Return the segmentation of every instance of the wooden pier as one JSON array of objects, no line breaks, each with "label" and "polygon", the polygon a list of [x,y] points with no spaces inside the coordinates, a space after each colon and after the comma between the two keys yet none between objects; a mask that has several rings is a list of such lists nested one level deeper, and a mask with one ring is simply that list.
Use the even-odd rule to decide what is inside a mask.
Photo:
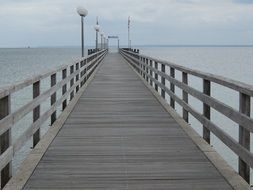
[{"label": "wooden pier", "polygon": [[[67,81],[60,86],[70,82],[71,89],[67,91],[65,86],[62,94],[70,93],[72,101],[67,106],[64,97],[58,104],[65,102],[63,106],[65,110],[56,121],[52,116],[55,110],[51,110],[47,115],[53,119],[52,126],[46,135],[41,140],[37,140],[36,145],[17,173],[6,185],[4,189],[79,189],[138,190],[143,189],[147,190],[188,189],[248,189],[249,185],[221,159],[209,144],[194,132],[187,123],[189,110],[185,110],[184,117],[180,118],[172,108],[164,100],[165,94],[165,89],[158,90],[159,84],[151,80],[146,80],[146,77],[158,79],[158,74],[154,74],[152,69],[147,66],[155,66],[148,61],[145,68],[133,64],[134,59],[142,60],[135,53],[132,58],[122,50],[121,54],[130,62],[132,66],[118,53],[110,53],[105,56],[105,52],[99,52],[84,63],[82,60],[75,70],[80,70],[80,75],[70,68],[70,74],[75,72],[74,77],[80,86],[74,85],[73,76],[66,79],[66,71],[63,72],[63,80]],[[184,93],[184,100],[188,103],[188,95]],[[165,79],[160,77],[161,84],[165,84]],[[49,95],[54,99],[52,105],[56,102],[51,91]],[[12,153],[16,146],[9,145]],[[205,111],[207,115],[210,108],[206,106]],[[35,109],[39,105],[35,104],[31,110]],[[252,155],[242,155],[247,158]],[[183,81],[187,84],[186,76]],[[85,72],[79,69],[85,68]],[[161,72],[165,71],[162,66]],[[89,61],[93,63],[88,66]],[[208,94],[208,90],[204,91]]]}]

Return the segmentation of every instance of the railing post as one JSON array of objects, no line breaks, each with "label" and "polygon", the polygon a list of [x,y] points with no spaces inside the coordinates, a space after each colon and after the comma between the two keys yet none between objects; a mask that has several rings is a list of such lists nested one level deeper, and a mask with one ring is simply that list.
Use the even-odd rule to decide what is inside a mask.
[{"label": "railing post", "polygon": [[[171,96],[170,98],[170,105],[174,110],[175,108],[175,101]],[[175,69],[171,67],[170,68],[170,76],[173,78],[175,78]],[[171,92],[175,93],[175,85],[174,84],[170,82],[170,88]]]},{"label": "railing post", "polygon": [[148,64],[149,61],[146,57],[146,63],[145,61],[146,67],[146,74],[147,72],[146,79],[147,83],[149,80],[148,74],[149,72],[148,66],[149,62]]},{"label": "railing post", "polygon": [[[86,67],[87,63],[87,59],[83,60],[83,65],[85,68],[83,70],[83,76],[86,75],[86,70],[87,71]],[[85,76],[83,80],[83,84],[87,83],[86,82],[86,76]]]},{"label": "railing post", "polygon": [[[251,106],[250,96],[247,95],[243,93],[240,93],[240,97],[239,98],[240,100],[239,111],[244,114],[248,116],[250,116],[250,104]],[[248,150],[250,150],[250,132],[242,126],[239,126],[239,142],[242,146]],[[240,176],[246,180],[249,184],[250,182],[250,168],[248,164],[246,163],[239,157],[239,166],[238,164],[239,170],[238,168]]]},{"label": "railing post", "polygon": [[[67,90],[67,84],[64,84],[62,87],[62,96],[64,96],[66,94]],[[67,75],[67,69],[63,69],[62,72],[62,80],[66,79]],[[62,103],[62,110],[66,110],[65,109],[67,105],[67,99],[64,99]]]},{"label": "railing post", "polygon": [[[187,85],[188,85],[188,74],[184,72],[182,72],[182,82]],[[190,122],[189,121],[188,111],[183,108],[183,118],[186,122]],[[186,91],[182,90],[183,100],[184,102],[188,104],[188,93]]]},{"label": "railing post", "polygon": [[[203,93],[206,95],[210,96],[211,94],[211,84],[209,80],[203,79]],[[203,113],[204,117],[205,117],[210,120],[211,117],[210,106],[206,105],[208,104],[203,103]],[[210,132],[203,124],[203,137],[206,142],[210,144]]]},{"label": "railing post", "polygon": [[[155,73],[155,78],[157,82],[158,80],[158,75],[156,71]],[[158,64],[159,63],[155,62],[155,69],[158,70]],[[156,82],[155,85],[155,89],[158,93],[158,86]]]},{"label": "railing post", "polygon": [[[140,64],[140,75],[143,76],[143,74],[142,70],[143,66],[142,63],[138,63]],[[142,61],[143,59],[141,56],[140,58],[140,62],[144,62]]]},{"label": "railing post", "polygon": [[143,76],[144,80],[146,78],[145,69],[146,71],[145,62],[145,58],[143,58]]},{"label": "railing post", "polygon": [[[80,81],[79,80],[79,71],[76,76],[76,82]],[[79,70],[79,63],[80,62],[76,63],[76,71]],[[76,92],[80,91],[79,90],[79,85],[77,85],[76,88]]]},{"label": "railing post", "polygon": [[[150,67],[153,68],[153,62],[154,61],[150,60]],[[150,76],[153,77],[153,72],[150,68]],[[150,85],[153,86],[153,81],[150,77]]]},{"label": "railing post", "polygon": [[[51,87],[55,86],[56,84],[56,74],[57,73],[51,75]],[[51,107],[56,101],[56,92],[52,94],[51,97]],[[55,122],[56,118],[56,111],[52,113],[51,118],[51,125]]]},{"label": "railing post", "polygon": [[[74,65],[71,65],[70,68],[70,75],[74,73]],[[74,84],[74,78],[75,77],[71,78],[70,83],[70,89]],[[72,100],[74,96],[74,89],[70,94],[70,100]]]},{"label": "railing post", "polygon": [[[34,99],[40,95],[40,81],[36,81],[38,82],[33,83],[33,99]],[[33,148],[35,147],[40,140],[40,127],[33,135]],[[40,115],[40,105],[37,106],[37,107],[33,109],[33,122],[35,122],[39,119]]]},{"label": "railing post", "polygon": [[[163,72],[165,74],[166,71],[165,64],[161,64],[161,72]],[[161,89],[161,95],[165,100],[165,90],[163,89]],[[165,78],[161,76],[161,82],[165,87]]]},{"label": "railing post", "polygon": [[[0,119],[2,119],[10,114],[11,106],[11,99],[10,95],[9,95],[0,99]],[[11,143],[11,129],[8,130],[0,136],[0,148],[1,152],[0,153],[2,154],[10,147]],[[1,189],[4,187],[11,177],[12,175],[12,162],[10,161],[1,171],[1,179],[0,183],[1,185]]]}]

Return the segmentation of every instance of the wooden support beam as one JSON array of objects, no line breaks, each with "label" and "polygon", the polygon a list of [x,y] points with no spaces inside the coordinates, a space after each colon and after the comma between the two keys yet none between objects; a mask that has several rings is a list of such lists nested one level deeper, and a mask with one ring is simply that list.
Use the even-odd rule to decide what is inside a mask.
[{"label": "wooden support beam", "polygon": [[[211,94],[211,82],[209,80],[203,79],[203,93],[206,95],[210,96]],[[204,103],[203,104],[203,116],[209,120],[210,120],[211,116],[211,113],[210,106]],[[210,132],[205,126],[204,124],[203,127],[203,137],[206,142],[210,144]]]}]

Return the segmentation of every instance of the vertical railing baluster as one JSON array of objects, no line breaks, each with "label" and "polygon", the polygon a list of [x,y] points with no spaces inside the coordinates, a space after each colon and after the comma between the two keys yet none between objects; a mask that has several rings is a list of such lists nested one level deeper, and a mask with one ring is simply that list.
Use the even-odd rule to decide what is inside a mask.
[{"label": "vertical railing baluster", "polygon": [[[57,73],[51,75],[51,87],[55,86],[56,84],[56,74]],[[56,100],[56,92],[54,92],[51,96],[51,106],[55,104]],[[56,118],[56,109],[51,115],[51,125],[55,122]]]},{"label": "vertical railing baluster", "polygon": [[143,78],[145,79],[146,78],[145,71],[146,70],[145,63],[145,58],[143,58]]},{"label": "vertical railing baluster", "polygon": [[[158,80],[158,75],[156,71],[155,73],[155,78],[157,82]],[[158,70],[158,64],[155,60],[155,69]],[[158,86],[156,82],[155,85],[155,89],[158,93]]]},{"label": "vertical railing baluster", "polygon": [[86,82],[86,75],[85,77],[86,74],[86,69],[87,59],[84,59],[83,62],[84,69],[83,70],[83,75],[85,76],[83,79],[83,84],[87,83]]},{"label": "vertical railing baluster", "polygon": [[[33,83],[33,99],[37,98],[40,94],[40,81],[36,81],[38,82]],[[39,119],[40,115],[40,105],[39,105],[33,109],[33,122],[35,122]],[[40,140],[40,127],[33,135],[33,147],[35,147]]]},{"label": "vertical railing baluster", "polygon": [[[165,74],[166,70],[165,64],[162,63],[161,66],[161,72]],[[161,95],[165,100],[165,90],[163,89],[161,89]],[[161,76],[161,82],[165,87],[165,77]]]},{"label": "vertical railing baluster", "polygon": [[[209,80],[203,79],[203,93],[206,95],[210,96],[211,94],[211,82]],[[206,105],[208,104],[203,103],[203,113],[204,117],[205,117],[210,120],[211,116],[211,113],[210,106]],[[210,132],[203,124],[203,137],[206,142],[210,144]]]},{"label": "vertical railing baluster", "polygon": [[[76,88],[76,92],[80,91],[79,90],[79,83],[78,85],[79,77],[79,71],[76,75],[76,85],[77,83]],[[79,63],[80,62],[76,63],[76,71],[80,70],[79,69]]]},{"label": "vertical railing baluster", "polygon": [[[170,77],[175,78],[175,68],[171,67],[170,68]],[[170,105],[174,110],[175,108],[175,101],[171,96],[170,98]],[[175,86],[171,81],[170,83],[170,89],[172,93],[175,93]]]},{"label": "vertical railing baluster", "polygon": [[147,73],[146,77],[146,81],[149,82],[149,77],[148,76],[149,70],[148,66],[149,62],[149,59],[146,58],[146,63],[145,61],[146,69],[146,73]]},{"label": "vertical railing baluster", "polygon": [[[0,99],[0,119],[2,119],[9,115],[11,111],[11,99],[10,95],[9,95]],[[3,154],[11,145],[11,129],[8,130],[0,136],[0,153]],[[1,179],[0,183],[1,185],[1,189],[4,187],[11,177],[12,175],[12,161],[10,161],[1,171]]]},{"label": "vertical railing baluster", "polygon": [[[154,61],[150,60],[150,67],[153,68],[153,62]],[[153,72],[150,68],[150,76],[153,77]],[[153,86],[153,81],[150,77],[150,85]]]},{"label": "vertical railing baluster", "polygon": [[[67,84],[64,84],[62,87],[62,96],[64,96],[66,94],[67,90]],[[67,75],[67,69],[63,69],[62,72],[62,80],[66,79]],[[67,99],[64,99],[62,103],[62,110],[66,110],[65,109],[67,105]]]},{"label": "vertical railing baluster", "polygon": [[[70,68],[70,75],[74,73],[74,65],[71,65]],[[74,78],[75,77],[71,78],[70,83],[70,89],[74,84]],[[74,91],[75,90],[71,91],[70,96],[70,100],[72,100],[74,96]]]},{"label": "vertical railing baluster", "polygon": [[[244,114],[248,116],[250,116],[250,112],[251,108],[250,109],[251,103],[250,98],[251,97],[246,94],[242,93],[240,93],[239,101],[240,101],[239,107],[239,111]],[[250,132],[242,126],[239,126],[239,142],[242,146],[248,150],[250,150]],[[239,169],[239,173],[249,184],[250,182],[250,168],[248,164],[246,163],[239,157],[239,166],[238,164]]]},{"label": "vertical railing baluster", "polygon": [[[182,72],[182,82],[187,85],[188,85],[188,74],[184,72]],[[187,122],[189,122],[189,115],[187,110],[183,108],[183,119]],[[184,102],[188,104],[188,93],[186,91],[182,90],[183,100]]]},{"label": "vertical railing baluster", "polygon": [[142,61],[143,63],[143,57],[140,57],[140,63],[141,61],[140,66],[141,69],[140,70],[140,75],[143,76],[142,67],[143,69]]}]

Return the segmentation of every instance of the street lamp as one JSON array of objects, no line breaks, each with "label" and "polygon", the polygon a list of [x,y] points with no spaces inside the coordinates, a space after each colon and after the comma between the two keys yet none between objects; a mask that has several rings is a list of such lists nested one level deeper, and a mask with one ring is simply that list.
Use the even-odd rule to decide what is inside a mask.
[{"label": "street lamp", "polygon": [[103,48],[103,37],[104,33],[102,31],[100,35],[101,35],[101,51]]},{"label": "street lamp", "polygon": [[98,34],[100,27],[98,21],[98,16],[97,18],[97,22],[95,26],[94,27],[94,28],[96,32],[96,52],[98,49]]},{"label": "street lamp", "polygon": [[88,11],[84,8],[80,6],[78,7],[77,8],[77,12],[81,17],[81,38],[82,52],[82,57],[84,57],[84,29],[83,24],[84,26],[83,19],[84,17],[88,15]]}]

